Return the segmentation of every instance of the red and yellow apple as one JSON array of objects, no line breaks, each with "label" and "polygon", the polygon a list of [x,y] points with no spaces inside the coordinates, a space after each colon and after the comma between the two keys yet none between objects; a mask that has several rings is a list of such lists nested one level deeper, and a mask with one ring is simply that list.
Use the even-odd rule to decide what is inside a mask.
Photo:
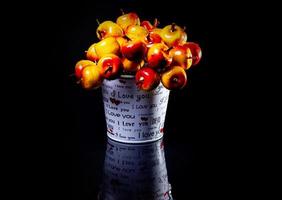
[{"label": "red and yellow apple", "polygon": [[162,43],[155,43],[157,44],[152,44],[148,50],[147,57],[148,66],[152,68],[159,69],[165,68],[170,65],[170,64],[172,60],[169,56],[167,51],[168,51],[169,48],[164,44]]},{"label": "red and yellow apple", "polygon": [[180,66],[184,68],[186,70],[190,68],[192,64],[192,55],[190,49],[186,47],[180,45],[173,48],[169,51],[169,55],[172,59],[172,61],[171,65],[174,66]]},{"label": "red and yellow apple", "polygon": [[174,66],[169,70],[165,72],[161,75],[161,81],[165,88],[169,89],[170,90],[182,89],[187,83],[187,76],[185,70],[180,66]]},{"label": "red and yellow apple", "polygon": [[171,25],[165,26],[161,31],[161,35],[160,35],[163,41],[170,47],[177,45],[181,45],[185,43],[187,40],[187,35],[185,31],[174,23]]},{"label": "red and yellow apple", "polygon": [[81,84],[84,89],[95,89],[99,87],[102,84],[103,78],[101,75],[100,70],[97,66],[96,64],[92,64],[87,66],[82,70],[81,79]]},{"label": "red and yellow apple", "polygon": [[139,89],[146,91],[150,91],[154,89],[159,85],[160,81],[160,77],[159,73],[154,70],[154,69],[148,67],[144,67],[137,71],[137,72],[135,76],[136,84]]},{"label": "red and yellow apple", "polygon": [[93,44],[89,47],[87,51],[86,52],[85,50],[87,59],[92,61],[96,62],[100,59],[99,58],[95,50],[95,47],[96,43]]},{"label": "red and yellow apple", "polygon": [[202,56],[202,52],[200,47],[197,43],[191,42],[187,42],[189,43],[185,43],[183,46],[190,49],[192,56],[193,60],[192,65],[197,65],[200,61]]},{"label": "red and yellow apple", "polygon": [[116,55],[112,54],[108,54],[102,57],[101,57],[97,64],[99,69],[100,69],[101,75],[105,78],[110,80],[114,79],[119,76],[122,70],[122,64],[121,59]]},{"label": "red and yellow apple", "polygon": [[123,45],[121,47],[121,52],[124,57],[128,59],[133,61],[137,61],[144,58],[147,52],[147,48],[145,44],[140,40],[130,40],[127,42],[123,43]]},{"label": "red and yellow apple", "polygon": [[129,26],[125,32],[126,37],[127,37],[132,40],[142,40],[140,41],[145,42],[147,37],[149,33],[148,30],[143,27],[139,25],[133,25]]},{"label": "red and yellow apple", "polygon": [[75,75],[78,80],[80,80],[82,75],[82,71],[86,66],[90,65],[94,65],[95,63],[89,60],[81,60],[77,62],[75,66]]},{"label": "red and yellow apple", "polygon": [[128,60],[128,59],[124,57],[120,60],[122,60],[122,65],[125,73],[130,72],[130,73],[135,72],[140,69],[140,68],[144,66],[144,61],[143,59],[138,61],[133,60],[132,62],[132,60]]},{"label": "red and yellow apple", "polygon": [[124,30],[122,31],[126,31],[129,26],[136,25],[140,25],[140,20],[137,14],[133,12],[129,12],[131,13],[124,14],[118,17],[116,21],[116,23]]},{"label": "red and yellow apple", "polygon": [[97,28],[96,32],[98,39],[102,40],[103,39],[109,37],[116,37],[123,36],[123,31],[121,27],[117,24],[111,21],[104,21],[103,23],[99,24],[98,28]]}]

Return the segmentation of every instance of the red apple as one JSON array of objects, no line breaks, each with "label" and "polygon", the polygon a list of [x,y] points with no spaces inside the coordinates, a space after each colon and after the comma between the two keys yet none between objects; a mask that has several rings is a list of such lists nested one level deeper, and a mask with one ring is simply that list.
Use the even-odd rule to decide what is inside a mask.
[{"label": "red apple", "polygon": [[157,43],[161,43],[162,41],[162,39],[158,33],[151,31],[153,32],[149,32],[149,34],[146,39],[147,39],[147,46],[149,47],[153,44]]},{"label": "red apple", "polygon": [[190,68],[192,64],[192,55],[190,49],[186,47],[180,45],[173,48],[169,51],[169,55],[172,59],[171,67],[172,66],[180,66],[184,68],[186,70]]},{"label": "red apple", "polygon": [[155,27],[156,28],[159,23],[159,22],[156,18],[154,21],[154,25],[151,24],[150,21],[145,20],[141,22],[141,26],[142,26],[148,30],[148,31],[152,31]]},{"label": "red apple", "polygon": [[170,90],[181,89],[187,84],[187,76],[185,70],[180,66],[174,66],[169,70],[163,73],[161,77],[161,81],[164,86],[165,87]]},{"label": "red apple", "polygon": [[161,69],[165,68],[170,65],[171,61],[172,61],[168,54],[168,48],[165,44],[161,43],[155,43],[157,44],[152,44],[148,51],[147,55],[147,59],[148,65],[149,67],[157,69]]},{"label": "red apple", "polygon": [[82,75],[82,71],[86,66],[90,65],[94,65],[95,63],[89,60],[81,60],[77,62],[75,66],[75,75],[78,80],[80,80]]},{"label": "red apple", "polygon": [[200,47],[197,43],[191,42],[187,42],[189,43],[186,43],[182,46],[189,48],[192,54],[193,61],[192,64],[193,66],[198,64],[200,61],[202,56],[202,52]]},{"label": "red apple", "polygon": [[147,91],[150,91],[154,89],[159,85],[160,81],[160,77],[158,73],[154,70],[152,68],[146,67],[144,67],[137,71],[137,72],[135,76],[136,84],[139,89]]},{"label": "red apple", "polygon": [[105,78],[111,80],[116,78],[120,73],[122,69],[122,65],[121,60],[117,55],[112,54],[108,54],[104,56],[98,61],[98,68],[102,69],[101,70],[101,75]]},{"label": "red apple", "polygon": [[130,40],[130,41],[123,43],[123,45],[121,47],[121,52],[123,56],[130,60],[135,61],[142,59],[143,59],[147,51],[147,48],[145,44],[140,40]]}]

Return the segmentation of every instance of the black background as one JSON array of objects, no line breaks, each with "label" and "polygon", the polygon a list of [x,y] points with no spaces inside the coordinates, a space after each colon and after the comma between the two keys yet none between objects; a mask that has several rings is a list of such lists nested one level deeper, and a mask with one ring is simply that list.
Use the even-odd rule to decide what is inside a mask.
[{"label": "black background", "polygon": [[[124,0],[112,1],[80,1],[64,3],[39,2],[35,7],[23,11],[24,23],[17,21],[18,27],[23,30],[22,36],[25,40],[25,45],[28,56],[24,58],[24,62],[31,58],[35,66],[31,68],[32,73],[26,81],[31,89],[32,100],[22,106],[23,112],[30,112],[30,103],[33,108],[32,119],[23,122],[24,126],[28,126],[29,135],[22,137],[27,141],[25,145],[31,148],[24,160],[27,164],[21,171],[25,178],[20,179],[25,186],[25,179],[30,179],[32,183],[24,192],[30,193],[40,199],[58,197],[62,199],[95,199],[101,179],[101,173],[106,142],[106,133],[103,106],[100,89],[89,92],[82,90],[71,76],[76,62],[84,57],[84,52],[92,43],[97,41],[95,32],[97,27],[96,18],[100,21],[109,20],[115,20],[120,14],[120,7],[126,12],[134,11],[143,19],[152,20],[157,17],[162,26],[175,22],[180,25],[187,27],[188,41],[193,41],[199,43],[203,52],[203,57],[199,65],[188,71],[188,85],[181,91],[172,91],[170,96],[165,127],[165,144],[168,175],[173,188],[173,196],[177,199],[200,199],[206,197],[226,198],[238,196],[247,190],[246,183],[241,181],[243,172],[247,170],[242,162],[237,162],[247,137],[242,131],[241,126],[248,122],[246,114],[239,119],[235,117],[235,113],[240,114],[242,104],[249,100],[243,97],[245,90],[235,89],[234,86],[241,86],[243,78],[237,79],[238,65],[238,50],[240,46],[243,24],[237,17],[241,5],[212,2],[207,3],[194,1],[173,1],[169,2],[161,1],[150,1]],[[247,62],[242,58],[240,73],[244,74],[242,68]],[[25,90],[19,98],[29,95]],[[248,36],[245,30],[243,35]],[[239,12],[244,14],[244,9]]]}]

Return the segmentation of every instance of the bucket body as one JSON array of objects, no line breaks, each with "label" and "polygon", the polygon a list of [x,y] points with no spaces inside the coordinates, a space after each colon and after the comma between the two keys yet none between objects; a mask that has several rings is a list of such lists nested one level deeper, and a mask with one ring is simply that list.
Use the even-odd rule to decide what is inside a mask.
[{"label": "bucket body", "polygon": [[116,141],[128,143],[141,143],[153,141],[160,139],[163,135],[163,130],[169,97],[169,91],[160,83],[157,88],[149,92],[140,90],[136,87],[136,83],[134,77],[123,77],[113,80],[104,80],[102,87],[102,91],[104,106],[108,137]]}]

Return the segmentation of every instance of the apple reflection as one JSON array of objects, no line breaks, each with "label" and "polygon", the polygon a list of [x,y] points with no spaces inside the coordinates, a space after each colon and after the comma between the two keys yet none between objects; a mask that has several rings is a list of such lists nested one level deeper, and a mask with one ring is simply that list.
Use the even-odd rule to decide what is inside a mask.
[{"label": "apple reflection", "polygon": [[171,193],[171,189],[168,180],[166,165],[165,161],[163,140],[161,139],[157,141],[145,144],[127,144],[116,142],[108,138],[107,148],[105,158],[104,167],[103,182],[101,186],[101,189],[98,200],[168,200],[172,200]]}]

